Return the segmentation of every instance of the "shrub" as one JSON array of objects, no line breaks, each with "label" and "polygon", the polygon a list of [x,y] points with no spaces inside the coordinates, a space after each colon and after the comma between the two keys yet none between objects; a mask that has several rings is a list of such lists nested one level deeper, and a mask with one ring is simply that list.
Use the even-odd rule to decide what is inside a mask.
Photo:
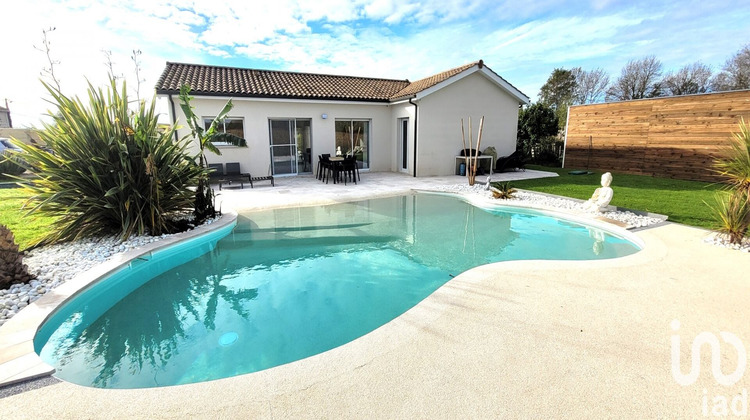
[{"label": "shrub", "polygon": [[39,211],[58,218],[55,231],[49,233],[42,242],[66,240],[95,235],[116,234],[123,240],[134,234],[158,235],[179,230],[179,219],[193,208],[194,192],[190,190],[205,173],[187,152],[187,141],[172,141],[175,126],[162,130],[158,129],[154,100],[148,106],[145,101],[140,102],[135,111],[129,110],[125,81],[119,92],[116,80],[111,80],[105,92],[89,84],[87,106],[78,97],[68,98],[57,90],[45,84],[57,108],[56,112],[50,111],[51,123],[44,123],[40,134],[50,151],[16,143],[23,149],[27,169],[36,172],[40,177],[26,187],[31,193],[32,213]]},{"label": "shrub", "polygon": [[19,251],[19,247],[15,242],[13,233],[4,225],[0,224],[0,289],[4,289],[15,283],[26,283],[33,277],[28,273],[26,265],[22,263],[23,255]]},{"label": "shrub", "polygon": [[721,235],[725,236],[730,243],[734,244],[738,244],[742,243],[743,239],[747,234],[750,223],[750,209],[747,198],[742,193],[728,193],[717,193],[716,197],[716,205],[712,206],[717,224],[717,230]]},{"label": "shrub", "polygon": [[719,222],[718,230],[727,236],[731,243],[741,243],[750,226],[750,128],[742,118],[739,124],[739,131],[732,136],[729,146],[723,150],[721,156],[714,161],[714,170],[727,181],[728,196],[716,196],[717,205],[712,207]]},{"label": "shrub", "polygon": [[490,184],[491,186],[490,190],[492,193],[494,198],[499,199],[509,199],[513,197],[516,192],[515,188],[511,187],[510,182],[494,182]]}]

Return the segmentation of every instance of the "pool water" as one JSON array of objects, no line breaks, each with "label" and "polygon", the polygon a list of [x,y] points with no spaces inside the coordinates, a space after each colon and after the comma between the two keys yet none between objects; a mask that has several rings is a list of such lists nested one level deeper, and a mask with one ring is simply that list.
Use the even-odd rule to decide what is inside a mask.
[{"label": "pool water", "polygon": [[597,229],[523,210],[484,210],[453,197],[435,194],[415,194],[327,206],[279,209],[241,214],[235,229],[221,240],[210,240],[164,257],[154,256],[152,261],[133,265],[79,295],[50,318],[35,339],[35,345],[43,360],[57,369],[56,377],[81,385],[111,388],[144,388],[198,382],[258,371],[308,357],[352,341],[404,313],[453,277],[473,267],[492,262],[523,259],[595,259],[619,257],[637,252],[639,248],[625,239]]}]

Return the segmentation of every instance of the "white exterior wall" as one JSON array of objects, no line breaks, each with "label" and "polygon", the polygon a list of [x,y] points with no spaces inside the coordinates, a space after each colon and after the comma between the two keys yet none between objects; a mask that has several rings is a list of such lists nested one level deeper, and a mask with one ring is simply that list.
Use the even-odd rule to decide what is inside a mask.
[{"label": "white exterior wall", "polygon": [[[369,163],[371,171],[390,171],[392,167],[393,141],[391,111],[388,103],[343,102],[284,100],[267,100],[252,98],[233,98],[234,107],[227,116],[231,118],[243,118],[244,134],[248,147],[220,147],[222,156],[207,152],[208,163],[218,163],[239,162],[241,172],[250,173],[255,176],[266,175],[270,167],[270,142],[269,119],[280,118],[311,119],[311,132],[313,172],[317,164],[317,155],[326,153],[335,154],[335,119],[365,119],[370,121]],[[222,109],[228,98],[224,97],[215,97],[195,96],[191,104],[194,108],[195,114],[201,117],[213,117]],[[173,96],[179,125],[184,127],[178,131],[180,137],[189,134],[185,117],[179,105],[177,97]],[[192,145],[193,152],[198,153],[197,142]],[[321,114],[327,114],[327,119],[322,119]]]},{"label": "white exterior wall", "polygon": [[461,121],[463,117],[468,149],[468,117],[472,118],[474,144],[476,149],[477,136],[480,118],[485,117],[482,137],[481,150],[493,145],[500,156],[505,156],[515,151],[516,144],[519,101],[487,78],[480,72],[476,72],[419,99],[417,163],[418,167],[417,176],[432,176],[453,175],[455,171],[455,156],[462,150]]},{"label": "white exterior wall", "polygon": [[391,166],[389,170],[392,172],[401,172],[400,161],[400,135],[399,119],[404,118],[408,118],[407,159],[407,169],[406,173],[413,175],[414,138],[415,106],[408,102],[395,103],[391,108],[391,142],[392,146],[391,157]]}]

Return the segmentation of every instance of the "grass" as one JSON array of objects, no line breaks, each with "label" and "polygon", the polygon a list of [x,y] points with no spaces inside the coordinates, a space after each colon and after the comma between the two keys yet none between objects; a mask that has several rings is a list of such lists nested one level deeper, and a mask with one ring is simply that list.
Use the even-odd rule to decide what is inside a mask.
[{"label": "grass", "polygon": [[29,194],[18,188],[4,188],[0,190],[0,223],[8,226],[15,236],[15,240],[21,250],[27,249],[43,236],[51,227],[56,220],[53,218],[37,214],[26,217],[26,210],[21,209],[23,205],[29,197]]},{"label": "grass", "polygon": [[[610,205],[667,215],[670,221],[710,229],[716,227],[716,221],[713,213],[706,203],[713,203],[715,193],[721,189],[721,185],[712,183],[661,178],[646,176],[614,173],[612,187],[615,195]],[[569,175],[570,168],[555,168],[527,165],[527,168],[559,173],[559,177],[514,181],[513,187],[581,199],[588,199],[600,184],[601,172],[585,175]]]}]

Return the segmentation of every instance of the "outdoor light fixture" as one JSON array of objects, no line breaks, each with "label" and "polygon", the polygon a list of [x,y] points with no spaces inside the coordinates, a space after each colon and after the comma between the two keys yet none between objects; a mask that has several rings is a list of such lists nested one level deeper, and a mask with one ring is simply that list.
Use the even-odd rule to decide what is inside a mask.
[{"label": "outdoor light fixture", "polygon": [[321,116],[322,119],[327,119],[328,115],[325,113],[324,112]]}]

